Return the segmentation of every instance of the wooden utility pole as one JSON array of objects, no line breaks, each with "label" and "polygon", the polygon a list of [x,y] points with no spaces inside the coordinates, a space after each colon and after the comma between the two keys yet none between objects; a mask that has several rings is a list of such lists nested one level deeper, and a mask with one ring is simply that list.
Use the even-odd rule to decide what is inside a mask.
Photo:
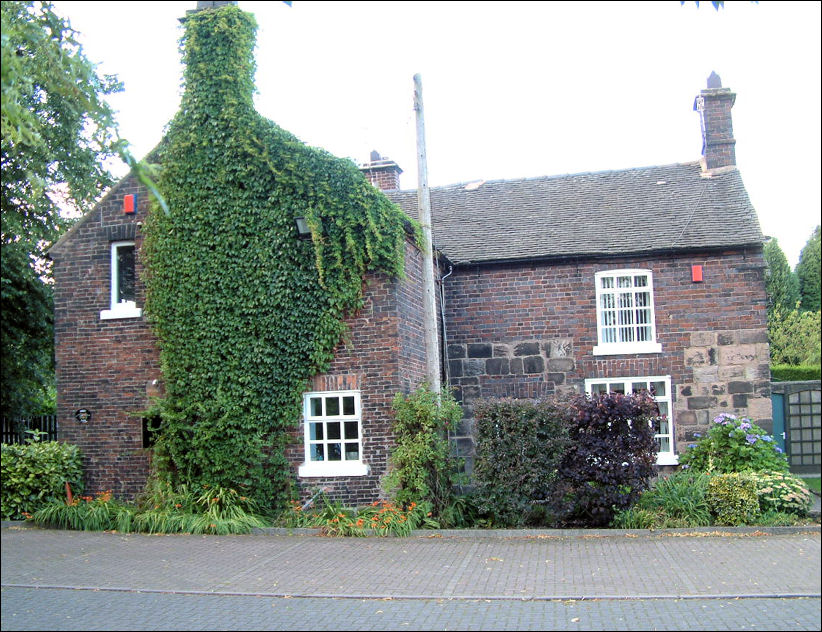
[{"label": "wooden utility pole", "polygon": [[434,268],[434,258],[431,217],[430,194],[428,183],[421,76],[417,73],[414,77],[414,107],[416,114],[416,126],[418,169],[418,215],[423,231],[423,289],[424,325],[426,356],[426,374],[431,390],[436,393],[440,393],[440,370],[438,328],[436,309]]}]

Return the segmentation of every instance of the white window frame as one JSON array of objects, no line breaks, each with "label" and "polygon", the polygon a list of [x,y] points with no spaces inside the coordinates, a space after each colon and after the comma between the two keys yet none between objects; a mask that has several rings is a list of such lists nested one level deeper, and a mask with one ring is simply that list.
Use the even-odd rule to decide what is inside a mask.
[{"label": "white window frame", "polygon": [[[603,271],[595,273],[596,299],[597,337],[598,344],[593,347],[593,355],[641,354],[646,353],[660,353],[662,349],[656,338],[653,280],[652,271],[645,269],[620,269]],[[636,320],[639,312],[635,303],[637,294],[647,294],[648,306],[640,306],[648,309],[648,322],[633,322],[622,324],[610,321],[619,318],[620,312],[626,314],[631,321]],[[630,277],[632,286],[624,288],[618,288],[618,277]],[[621,334],[620,330],[626,331],[632,340],[621,341],[613,339]],[[646,278],[646,286],[634,286],[635,278],[641,276]],[[627,309],[619,310],[620,298],[628,300],[631,304]],[[649,328],[648,340],[637,340],[642,337],[640,329]],[[609,278],[613,280],[610,288],[603,288],[604,280]],[[605,308],[604,303],[612,296],[610,308]]]},{"label": "white window frame", "polygon": [[[118,301],[119,288],[118,283],[119,274],[118,251],[120,247],[135,247],[135,255],[136,253],[136,245],[134,241],[117,241],[110,244],[110,309],[100,311],[100,320],[127,318],[137,318],[142,316],[142,309],[138,308],[135,301]],[[135,259],[135,276],[136,274],[136,257]]]},{"label": "white window frame", "polygon": [[630,394],[634,392],[633,385],[644,381],[646,389],[650,391],[650,384],[654,382],[663,382],[665,386],[665,395],[654,394],[654,398],[658,404],[664,404],[667,409],[667,432],[656,433],[655,438],[661,443],[666,439],[671,449],[657,452],[657,465],[678,465],[678,457],[675,451],[673,404],[670,376],[639,376],[637,377],[603,378],[593,378],[585,380],[585,386],[586,394],[592,395],[594,385],[605,385],[607,394],[613,392],[613,385],[620,385],[624,394]]},{"label": "white window frame", "polygon": [[[369,466],[363,462],[361,392],[354,390],[344,391],[319,391],[303,393],[304,461],[298,468],[298,476],[305,477],[365,476],[370,472]],[[312,460],[312,446],[321,446],[325,458],[330,451],[330,446],[340,444],[341,460]],[[356,441],[346,441],[346,423],[357,422],[357,434]],[[346,459],[344,443],[357,443],[358,459]],[[339,398],[339,414],[326,414],[327,399]],[[328,437],[328,423],[333,424],[339,423],[340,435],[337,441]],[[344,414],[343,397],[353,397],[354,407],[354,414]],[[312,424],[322,424],[323,431],[321,438],[311,438]],[[312,399],[321,399],[321,415],[312,414]]]}]

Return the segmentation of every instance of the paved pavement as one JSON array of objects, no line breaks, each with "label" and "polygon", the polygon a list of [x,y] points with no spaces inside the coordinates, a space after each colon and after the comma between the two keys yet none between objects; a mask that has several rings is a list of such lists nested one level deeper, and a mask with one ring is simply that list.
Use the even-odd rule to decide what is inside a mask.
[{"label": "paved pavement", "polygon": [[2,629],[301,629],[500,629],[523,630],[558,629],[820,629],[820,527],[798,528],[642,532],[594,531],[419,532],[409,538],[330,538],[272,530],[248,536],[145,535],[48,530],[12,525],[2,529]]}]

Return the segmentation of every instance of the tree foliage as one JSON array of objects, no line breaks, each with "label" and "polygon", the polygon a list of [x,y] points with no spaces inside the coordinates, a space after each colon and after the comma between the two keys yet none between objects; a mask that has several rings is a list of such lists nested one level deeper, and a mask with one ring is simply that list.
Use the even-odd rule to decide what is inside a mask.
[{"label": "tree foliage", "polygon": [[[147,272],[147,311],[159,340],[166,393],[153,410],[161,419],[155,464],[171,483],[243,486],[264,508],[283,509],[292,479],[284,452],[300,418],[300,401],[308,378],[326,369],[345,330],[344,316],[361,305],[363,276],[368,269],[395,275],[402,274],[406,216],[366,180],[353,163],[307,146],[253,110],[253,52],[256,24],[252,16],[230,5],[194,13],[186,19],[181,48],[185,64],[183,99],[158,155],[161,168],[158,185],[168,204],[168,213],[153,210],[146,224],[143,254]],[[312,240],[299,240],[293,223],[301,215],[311,227]]]},{"label": "tree foliage", "polygon": [[768,324],[768,328],[770,347],[771,363],[777,365],[781,364],[794,366],[805,365],[819,365],[822,351],[820,328],[820,311],[802,311],[795,309],[788,311],[776,309]]},{"label": "tree foliage", "polygon": [[2,106],[0,110],[2,182],[0,186],[0,204],[2,212],[2,370],[3,414],[37,413],[49,384],[53,383],[51,292],[41,277],[49,271],[37,269],[38,262],[69,222],[60,216],[59,204],[66,203],[84,211],[112,181],[103,162],[117,151],[112,111],[102,98],[120,88],[114,77],[98,75],[92,63],[85,57],[74,32],[47,2],[3,2],[0,11],[2,22]]},{"label": "tree foliage", "polygon": [[822,265],[820,226],[817,226],[801,252],[799,261],[796,270],[796,274],[798,278],[801,297],[801,308],[806,311],[820,311],[820,300],[821,282],[820,277]]},{"label": "tree foliage", "polygon": [[766,289],[768,305],[768,320],[772,320],[774,309],[785,311],[795,309],[799,300],[799,286],[796,276],[791,269],[784,253],[780,247],[776,238],[772,238],[764,245],[764,254],[767,265]]}]

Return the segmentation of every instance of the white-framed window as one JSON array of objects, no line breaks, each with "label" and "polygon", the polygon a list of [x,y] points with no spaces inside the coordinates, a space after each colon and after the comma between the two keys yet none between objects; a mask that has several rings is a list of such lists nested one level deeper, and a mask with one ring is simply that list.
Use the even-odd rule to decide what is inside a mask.
[{"label": "white-framed window", "polygon": [[142,309],[137,307],[136,302],[136,246],[134,241],[120,241],[111,243],[110,284],[110,308],[100,312],[100,319],[134,318],[142,316]]},{"label": "white-framed window", "polygon": [[658,445],[657,465],[678,465],[678,459],[674,451],[674,426],[670,376],[653,376],[651,377],[601,378],[585,379],[586,394],[592,395],[614,393],[629,394],[647,391],[652,395],[657,403],[662,418],[660,424],[659,432],[655,435]]},{"label": "white-framed window", "polygon": [[651,270],[625,269],[599,272],[595,274],[596,291],[598,343],[593,349],[593,355],[606,355],[640,353],[661,353],[661,346],[656,340],[653,287]]},{"label": "white-framed window", "polygon": [[297,470],[300,477],[350,476],[362,476],[368,474],[369,470],[362,457],[362,428],[361,399],[359,391],[305,392],[303,406],[305,461]]}]

